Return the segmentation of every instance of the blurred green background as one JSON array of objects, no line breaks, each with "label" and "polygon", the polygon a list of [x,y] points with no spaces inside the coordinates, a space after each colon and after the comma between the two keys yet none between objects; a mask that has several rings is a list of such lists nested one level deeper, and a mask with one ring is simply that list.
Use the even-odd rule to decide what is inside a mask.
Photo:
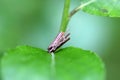
[{"label": "blurred green background", "polygon": [[[28,45],[41,48],[45,50],[47,50],[47,48],[50,43],[58,33],[61,20],[62,13],[64,2],[64,0],[0,0],[0,57],[1,55],[0,60],[2,57],[2,53],[9,49],[14,48],[17,46],[24,45]],[[67,31],[71,33],[71,40],[66,44],[62,47],[71,46],[79,47],[86,50],[90,50],[95,52],[101,57],[105,64],[107,75],[106,73],[107,79],[108,80],[120,80],[120,57],[119,59],[120,53],[120,18],[113,18],[97,16],[88,14],[81,11],[80,10],[71,20]],[[71,10],[79,4],[78,1],[80,0],[74,0],[76,1],[72,1],[71,8]]]}]

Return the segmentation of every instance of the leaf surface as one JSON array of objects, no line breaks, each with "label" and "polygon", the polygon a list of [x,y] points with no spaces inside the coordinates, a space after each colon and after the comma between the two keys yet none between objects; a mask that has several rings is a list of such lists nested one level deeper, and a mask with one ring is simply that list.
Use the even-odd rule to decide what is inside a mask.
[{"label": "leaf surface", "polygon": [[55,73],[54,77],[52,76],[51,75],[52,71],[51,70],[51,55],[49,54],[45,51],[41,49],[28,46],[23,46],[19,47],[16,47],[18,48],[9,51],[5,53],[5,54],[2,59],[2,70],[3,80],[55,80],[53,79],[58,80],[104,80],[105,72],[105,70],[102,61],[92,52],[88,51],[73,47],[69,47],[62,49],[61,49],[55,53]]},{"label": "leaf surface", "polygon": [[[103,16],[116,17],[120,17],[120,0],[96,0],[96,1],[83,8],[83,12],[84,11],[91,14]],[[78,0],[82,3],[85,3],[91,0]]]}]

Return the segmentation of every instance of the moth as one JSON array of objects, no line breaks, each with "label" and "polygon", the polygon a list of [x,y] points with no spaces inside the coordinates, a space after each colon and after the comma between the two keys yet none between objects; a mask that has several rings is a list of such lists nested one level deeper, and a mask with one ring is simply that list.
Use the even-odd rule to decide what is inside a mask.
[{"label": "moth", "polygon": [[60,32],[52,43],[49,45],[48,50],[49,53],[55,52],[56,50],[68,41],[70,40],[70,36],[69,38],[70,34],[71,33],[67,33],[67,34],[64,32]]}]

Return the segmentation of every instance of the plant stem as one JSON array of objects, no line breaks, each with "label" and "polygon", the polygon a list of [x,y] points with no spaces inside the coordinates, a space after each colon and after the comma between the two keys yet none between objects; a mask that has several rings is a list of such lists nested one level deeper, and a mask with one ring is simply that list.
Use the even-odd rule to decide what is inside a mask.
[{"label": "plant stem", "polygon": [[95,1],[96,0],[91,0],[83,4],[76,8],[70,13],[69,14],[70,2],[72,0],[65,0],[63,13],[62,18],[61,24],[60,28],[59,33],[52,43],[49,45],[48,50],[49,53],[54,52],[60,47],[64,44],[69,40],[70,40],[69,34],[64,34],[65,30],[66,32],[67,26],[71,17],[77,12],[84,7]]},{"label": "plant stem", "polygon": [[70,12],[69,18],[70,18],[76,13],[86,6],[96,1],[97,0],[91,0],[87,2],[81,5],[80,5],[71,11],[71,14]]},{"label": "plant stem", "polygon": [[72,0],[65,0],[63,13],[62,18],[60,29],[60,32],[65,32],[67,28],[67,26],[69,22],[69,21],[73,15],[86,6],[96,1],[97,0],[91,0],[77,7],[70,12],[70,13],[69,15],[70,2]]},{"label": "plant stem", "polygon": [[70,0],[65,0],[63,13],[62,18],[60,29],[60,32],[65,32],[69,21],[69,12],[70,4]]}]

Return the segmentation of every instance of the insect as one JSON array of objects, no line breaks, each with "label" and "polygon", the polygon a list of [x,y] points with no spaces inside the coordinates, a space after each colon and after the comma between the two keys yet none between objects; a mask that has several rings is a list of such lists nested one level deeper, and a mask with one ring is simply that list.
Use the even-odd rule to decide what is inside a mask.
[{"label": "insect", "polygon": [[49,45],[48,50],[49,53],[55,52],[56,50],[68,41],[70,40],[70,36],[69,38],[70,34],[71,33],[66,34],[65,32],[60,32],[52,43]]}]

